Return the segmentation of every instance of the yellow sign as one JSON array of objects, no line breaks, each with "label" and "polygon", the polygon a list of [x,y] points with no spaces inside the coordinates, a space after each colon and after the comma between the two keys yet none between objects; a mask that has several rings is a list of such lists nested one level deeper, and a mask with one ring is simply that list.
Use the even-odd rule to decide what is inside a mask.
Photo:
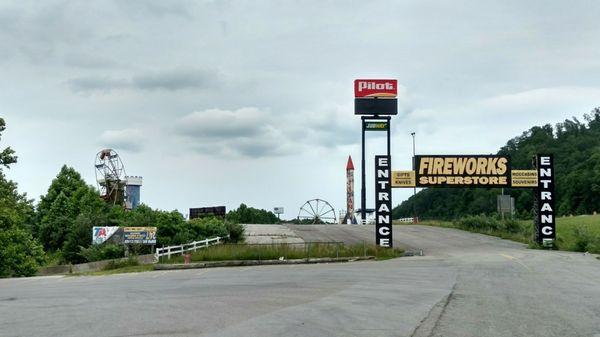
[{"label": "yellow sign", "polygon": [[523,187],[538,187],[538,174],[536,170],[512,170],[511,175],[511,186],[516,188]]},{"label": "yellow sign", "polygon": [[456,187],[469,186],[496,187],[509,186],[510,172],[509,157],[494,155],[433,155],[427,156],[421,155],[415,156],[416,172],[416,183],[418,187],[430,187],[434,186],[445,187],[455,186]]},{"label": "yellow sign", "polygon": [[400,188],[404,187],[415,187],[415,171],[393,171],[392,174],[392,186],[393,188],[400,187]]}]

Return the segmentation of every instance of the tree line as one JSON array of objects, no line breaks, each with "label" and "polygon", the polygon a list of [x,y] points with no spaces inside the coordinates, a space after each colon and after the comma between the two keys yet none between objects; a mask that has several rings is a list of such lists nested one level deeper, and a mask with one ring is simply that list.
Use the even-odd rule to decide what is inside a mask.
[{"label": "tree line", "polygon": [[[157,246],[175,245],[217,236],[230,236],[230,240],[235,242],[243,239],[243,223],[278,223],[278,218],[271,212],[242,205],[227,214],[225,219],[217,218],[211,216],[187,221],[181,212],[153,209],[143,204],[131,211],[127,211],[120,206],[107,203],[100,198],[98,190],[85,182],[76,170],[64,165],[52,181],[45,195],[41,196],[37,205],[24,193],[19,193],[16,183],[7,179],[3,171],[13,165],[17,164],[17,157],[14,150],[9,147],[0,148],[0,277],[34,275],[40,266],[49,264],[80,263],[122,257],[124,253],[124,246],[114,244],[92,245],[92,226],[112,226],[131,227],[146,226],[157,227]],[[133,254],[149,253],[149,246],[132,245]],[[0,118],[0,140],[6,125],[4,119]]]},{"label": "tree line", "polygon": [[[558,215],[566,215],[589,214],[600,211],[600,108],[596,108],[584,116],[584,122],[573,117],[555,125],[535,126],[510,140],[496,154],[510,156],[512,169],[532,169],[532,157],[540,153],[554,154],[556,199],[556,210]],[[424,219],[457,219],[468,215],[491,214],[496,212],[496,196],[502,192],[499,188],[425,188],[393,209],[393,218],[411,217],[415,214]],[[504,189],[504,193],[515,197],[515,205],[519,218],[532,218],[533,194],[532,189]]]}]

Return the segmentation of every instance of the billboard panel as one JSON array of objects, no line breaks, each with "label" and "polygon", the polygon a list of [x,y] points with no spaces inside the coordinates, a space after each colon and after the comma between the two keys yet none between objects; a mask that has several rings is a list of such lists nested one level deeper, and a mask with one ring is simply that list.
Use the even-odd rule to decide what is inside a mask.
[{"label": "billboard panel", "polygon": [[356,98],[379,97],[397,97],[397,80],[393,79],[356,79],[354,82],[354,92]]},{"label": "billboard panel", "polygon": [[355,98],[355,115],[397,115],[398,109],[397,99],[394,98],[390,99],[381,98],[383,99],[363,98]]},{"label": "billboard panel", "polygon": [[538,175],[536,170],[512,170],[511,177],[511,187],[516,188],[530,188],[538,186]]},{"label": "billboard panel", "polygon": [[214,207],[191,208],[190,207],[189,219],[193,219],[207,216],[224,217],[225,217],[226,213],[226,207],[224,206],[216,206]]},{"label": "billboard panel", "polygon": [[415,171],[393,171],[392,174],[392,182],[391,180],[392,187],[415,187]]},{"label": "billboard panel", "polygon": [[510,160],[507,156],[491,155],[420,155],[415,157],[415,161],[416,187],[509,187],[511,174]]},{"label": "billboard panel", "polygon": [[157,227],[124,227],[123,232],[123,242],[126,244],[156,244],[156,237]]},{"label": "billboard panel", "polygon": [[92,232],[92,243],[96,245],[101,244],[105,242],[109,239],[116,233],[119,228],[118,226],[111,226],[109,227],[93,227]]},{"label": "billboard panel", "polygon": [[366,121],[365,124],[365,131],[387,131],[389,127],[389,123],[386,121]]}]

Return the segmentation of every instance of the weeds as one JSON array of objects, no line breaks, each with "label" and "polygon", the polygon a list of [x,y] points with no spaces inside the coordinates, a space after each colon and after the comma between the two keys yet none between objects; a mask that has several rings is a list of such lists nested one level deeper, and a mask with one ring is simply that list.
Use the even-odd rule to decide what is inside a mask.
[{"label": "weeds", "polygon": [[[304,244],[258,244],[254,245],[238,244],[226,244],[213,246],[201,249],[191,254],[191,262],[210,261],[243,260],[274,260],[278,259],[285,260],[292,259],[349,257],[370,256],[383,259],[398,257],[402,255],[403,251],[399,249],[391,249],[378,247],[374,245],[360,244],[347,246],[342,243],[308,243]],[[162,262],[169,263],[183,263],[183,256],[178,256]]]},{"label": "weeds", "polygon": [[134,258],[129,258],[125,260],[117,260],[109,261],[106,266],[105,266],[101,269],[104,271],[113,270],[122,268],[127,267],[139,266],[140,264],[138,260]]}]

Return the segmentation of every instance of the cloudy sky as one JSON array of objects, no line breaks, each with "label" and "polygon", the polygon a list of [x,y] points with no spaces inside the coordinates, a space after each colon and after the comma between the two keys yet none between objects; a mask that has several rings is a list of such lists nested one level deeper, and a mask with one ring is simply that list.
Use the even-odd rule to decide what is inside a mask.
[{"label": "cloudy sky", "polygon": [[[392,160],[394,169],[410,169],[412,146],[410,132],[416,132],[417,153],[491,153],[533,125],[556,122],[585,113],[600,105],[600,3],[594,1],[235,1],[0,1],[0,115],[9,124],[1,145],[11,145],[20,157],[7,174],[32,198],[44,193],[63,163],[78,169],[89,184],[95,185],[94,157],[101,148],[112,147],[120,153],[128,174],[143,176],[142,201],[155,208],[186,210],[190,207],[224,205],[231,209],[243,202],[259,208],[286,207],[285,219],[295,217],[302,202],[312,198],[326,199],[338,210],[345,207],[345,167],[347,156],[352,155],[358,168],[360,153],[360,121],[353,113],[353,79],[358,78],[398,78],[400,114],[393,118]],[[368,137],[368,176],[371,180],[372,155],[385,152],[384,138]],[[406,199],[413,190],[394,190],[394,204]],[[374,201],[368,188],[369,205]]]}]

